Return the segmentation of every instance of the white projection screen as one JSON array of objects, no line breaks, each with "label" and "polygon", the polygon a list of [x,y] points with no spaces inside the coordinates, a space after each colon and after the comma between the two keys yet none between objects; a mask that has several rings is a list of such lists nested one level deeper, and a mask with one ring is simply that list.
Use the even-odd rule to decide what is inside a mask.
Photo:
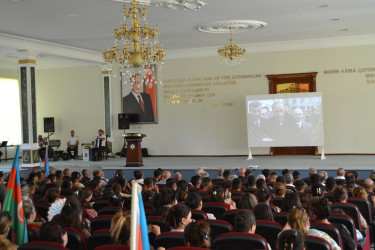
[{"label": "white projection screen", "polygon": [[310,92],[306,93],[280,94],[259,95],[246,96],[248,147],[267,147],[308,146],[322,146],[324,142],[322,106],[322,94],[315,92]]}]

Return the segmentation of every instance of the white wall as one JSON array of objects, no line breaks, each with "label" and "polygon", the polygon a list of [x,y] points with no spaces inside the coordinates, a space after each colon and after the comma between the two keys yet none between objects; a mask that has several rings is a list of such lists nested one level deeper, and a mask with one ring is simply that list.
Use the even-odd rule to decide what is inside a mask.
[{"label": "white wall", "polygon": [[[129,132],[141,132],[147,135],[142,144],[147,147],[151,155],[244,155],[248,153],[247,144],[245,96],[268,93],[268,81],[265,75],[310,72],[317,72],[317,91],[323,93],[323,98],[325,141],[325,153],[359,153],[370,154],[375,153],[375,119],[373,115],[375,84],[368,84],[364,73],[323,74],[327,69],[375,68],[375,46],[356,47],[248,54],[246,63],[230,67],[220,64],[218,56],[201,58],[166,60],[166,68],[161,74],[161,79],[185,78],[243,74],[261,74],[261,78],[237,80],[237,85],[209,87],[216,95],[214,99],[206,99],[206,103],[233,103],[232,107],[207,107],[203,104],[164,104],[164,87],[157,86],[157,104],[158,124],[131,125]],[[43,117],[51,116],[55,117],[56,133],[52,139],[61,139],[64,143],[71,129],[76,130],[81,142],[92,142],[99,128],[104,128],[104,115],[103,82],[100,68],[96,66],[41,70],[36,70],[38,133],[43,133]],[[114,151],[118,152],[122,146],[121,131],[117,129],[117,114],[121,112],[121,90],[119,72],[111,79]],[[253,154],[269,154],[269,148],[252,148]],[[0,71],[1,78],[8,70]]]}]

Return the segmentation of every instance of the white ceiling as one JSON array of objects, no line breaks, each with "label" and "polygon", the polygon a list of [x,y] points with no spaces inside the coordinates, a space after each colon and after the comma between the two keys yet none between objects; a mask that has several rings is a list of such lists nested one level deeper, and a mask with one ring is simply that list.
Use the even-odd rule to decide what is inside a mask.
[{"label": "white ceiling", "polygon": [[[208,3],[198,11],[178,10],[173,10],[160,6],[149,5],[147,17],[150,24],[158,23],[160,33],[159,40],[166,50],[167,58],[214,55],[217,48],[226,44],[230,38],[228,34],[198,32],[198,26],[215,21],[236,20],[254,20],[266,22],[267,26],[258,30],[251,30],[233,34],[234,41],[243,46],[250,52],[316,48],[317,47],[334,47],[375,44],[375,0],[230,0],[202,0]],[[37,59],[39,68],[75,66],[101,62],[101,50],[113,44],[112,30],[115,25],[120,25],[122,21],[122,10],[124,3],[116,1],[104,0],[0,0],[0,67],[17,67],[17,57],[15,51],[23,49],[33,49],[41,54]]]}]

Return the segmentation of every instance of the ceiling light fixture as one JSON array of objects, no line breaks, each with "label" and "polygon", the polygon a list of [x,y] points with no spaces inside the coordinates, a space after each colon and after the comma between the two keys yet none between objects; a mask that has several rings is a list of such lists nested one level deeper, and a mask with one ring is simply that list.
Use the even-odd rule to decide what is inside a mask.
[{"label": "ceiling light fixture", "polygon": [[164,0],[160,1],[154,1],[156,6],[165,6],[166,8],[173,9],[192,10],[198,10],[202,7],[206,5],[207,3],[201,0]]},{"label": "ceiling light fixture", "polygon": [[243,58],[243,57],[246,53],[246,50],[241,48],[233,42],[232,35],[232,28],[230,28],[230,42],[223,47],[218,49],[218,54],[222,56],[224,59],[224,63],[228,65],[233,65],[238,64],[247,59]]},{"label": "ceiling light fixture", "polygon": [[[146,15],[147,11],[145,6],[143,6],[143,10],[140,9],[136,0],[131,0],[131,7],[127,9],[126,3],[123,10],[124,22],[118,29],[116,25],[113,33],[115,40],[112,49],[104,49],[103,54],[104,59],[109,65],[109,69],[114,62],[120,64],[121,69],[130,67],[141,68],[149,64],[162,63],[165,58],[165,52],[163,48],[159,46],[158,39],[158,35],[159,31],[157,26],[150,28],[146,19]],[[127,18],[131,20],[131,27],[128,28]],[[141,17],[143,20],[143,25],[141,22]]]}]

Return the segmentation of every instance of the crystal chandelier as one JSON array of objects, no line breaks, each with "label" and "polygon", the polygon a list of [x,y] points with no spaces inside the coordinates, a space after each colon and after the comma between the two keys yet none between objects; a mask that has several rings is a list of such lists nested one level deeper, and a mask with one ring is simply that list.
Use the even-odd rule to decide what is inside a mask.
[{"label": "crystal chandelier", "polygon": [[230,42],[223,47],[218,49],[218,54],[224,57],[224,63],[231,65],[238,64],[245,60],[244,58],[240,58],[246,54],[246,50],[241,48],[233,42],[232,35],[232,28],[230,28],[230,34],[231,34],[230,38]]},{"label": "crystal chandelier", "polygon": [[[109,48],[104,49],[103,53],[104,61],[111,65],[115,62],[120,64],[122,68],[135,67],[140,67],[158,62],[163,62],[165,58],[165,52],[163,47],[159,47],[158,38],[158,27],[156,26],[150,28],[145,18],[147,11],[145,6],[143,6],[143,10],[140,9],[136,0],[131,0],[131,7],[127,9],[126,3],[123,10],[124,22],[118,29],[116,25],[113,33],[115,40],[111,51]],[[127,18],[131,18],[131,27],[128,28]],[[143,26],[139,18],[144,18]]]}]

